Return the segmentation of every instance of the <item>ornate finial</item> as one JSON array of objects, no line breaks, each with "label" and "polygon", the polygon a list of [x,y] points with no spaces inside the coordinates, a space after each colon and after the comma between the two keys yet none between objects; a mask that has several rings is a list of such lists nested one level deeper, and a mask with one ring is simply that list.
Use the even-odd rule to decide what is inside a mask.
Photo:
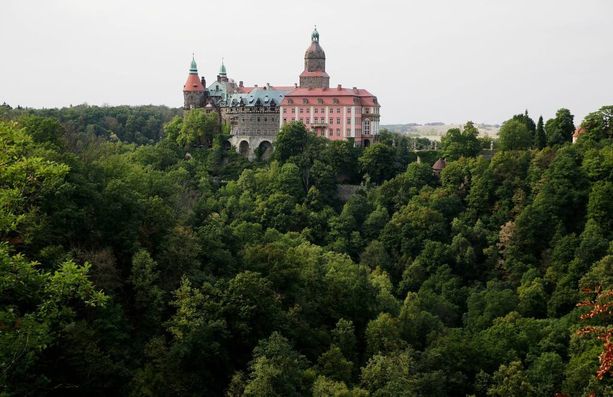
[{"label": "ornate finial", "polygon": [[195,56],[193,52],[192,54],[192,59],[190,67],[190,73],[195,74],[197,74],[197,65],[195,61]]},{"label": "ornate finial", "polygon": [[314,30],[311,37],[313,42],[318,42],[319,40],[319,33],[318,33],[316,25],[314,26]]},{"label": "ornate finial", "polygon": [[221,65],[219,71],[219,75],[223,76],[227,75],[226,67],[225,66],[224,61],[224,57],[222,57],[222,60]]}]

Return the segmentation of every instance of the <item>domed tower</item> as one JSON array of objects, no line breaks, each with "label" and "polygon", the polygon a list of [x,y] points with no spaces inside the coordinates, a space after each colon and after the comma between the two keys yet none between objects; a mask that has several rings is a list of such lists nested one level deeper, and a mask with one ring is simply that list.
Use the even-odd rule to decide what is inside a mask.
[{"label": "domed tower", "polygon": [[197,66],[194,57],[192,59],[187,80],[183,87],[184,99],[184,108],[187,109],[204,107],[205,102],[205,98],[204,77],[201,81],[198,75]]},{"label": "domed tower", "polygon": [[315,28],[311,36],[312,41],[305,53],[305,65],[304,70],[300,75],[300,87],[309,88],[329,88],[329,76],[325,70],[325,52],[319,44],[319,34],[316,28]]}]

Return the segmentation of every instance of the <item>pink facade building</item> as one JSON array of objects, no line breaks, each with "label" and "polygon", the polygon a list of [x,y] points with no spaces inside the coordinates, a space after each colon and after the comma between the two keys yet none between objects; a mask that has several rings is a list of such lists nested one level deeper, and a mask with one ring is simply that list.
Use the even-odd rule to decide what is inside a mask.
[{"label": "pink facade building", "polygon": [[300,121],[317,134],[332,140],[345,140],[349,138],[353,139],[357,145],[368,146],[379,132],[380,106],[376,97],[365,89],[351,88],[343,88],[340,84],[334,88],[329,88],[329,76],[325,70],[325,54],[319,43],[319,35],[316,29],[311,36],[312,41],[305,54],[304,70],[300,75],[300,85],[285,95],[280,107],[280,127],[289,122]]},{"label": "pink facade building", "polygon": [[330,89],[330,78],[325,69],[325,53],[319,43],[319,34],[315,28],[311,36],[311,42],[305,53],[303,70],[299,77],[299,83],[291,86],[274,86],[267,84],[260,86],[245,86],[242,81],[236,82],[228,77],[226,66],[222,63],[216,80],[207,87],[205,77],[199,78],[195,59],[192,60],[187,80],[183,87],[184,109],[202,108],[206,110],[218,112],[221,121],[230,127],[230,144],[247,157],[254,158],[257,148],[261,152],[271,154],[280,127],[292,121],[300,121],[310,130],[331,140],[353,140],[357,146],[367,146],[372,143],[379,131],[380,107],[376,97],[365,89],[351,88],[344,88],[340,85]]}]

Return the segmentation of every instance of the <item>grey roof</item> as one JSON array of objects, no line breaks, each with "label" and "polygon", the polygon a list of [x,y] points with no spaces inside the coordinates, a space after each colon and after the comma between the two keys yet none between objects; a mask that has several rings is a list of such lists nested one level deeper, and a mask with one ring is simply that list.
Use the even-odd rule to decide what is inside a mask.
[{"label": "grey roof", "polygon": [[248,93],[236,93],[228,96],[228,106],[243,106],[247,107],[260,106],[279,106],[287,91],[278,90],[267,87],[257,87]]}]

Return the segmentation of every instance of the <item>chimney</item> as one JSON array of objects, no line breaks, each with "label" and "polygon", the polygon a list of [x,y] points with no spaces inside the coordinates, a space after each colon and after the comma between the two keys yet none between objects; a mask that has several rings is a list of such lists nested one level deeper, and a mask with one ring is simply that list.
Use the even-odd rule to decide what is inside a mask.
[{"label": "chimney", "polygon": [[254,88],[258,88],[258,84],[254,84]]},{"label": "chimney", "polygon": [[294,83],[294,88],[297,88],[298,86],[298,84],[296,83]]},{"label": "chimney", "polygon": [[244,87],[243,81],[239,81],[239,87]]},{"label": "chimney", "polygon": [[337,85],[337,90],[340,90],[338,91],[342,90],[342,85],[340,84]]}]

